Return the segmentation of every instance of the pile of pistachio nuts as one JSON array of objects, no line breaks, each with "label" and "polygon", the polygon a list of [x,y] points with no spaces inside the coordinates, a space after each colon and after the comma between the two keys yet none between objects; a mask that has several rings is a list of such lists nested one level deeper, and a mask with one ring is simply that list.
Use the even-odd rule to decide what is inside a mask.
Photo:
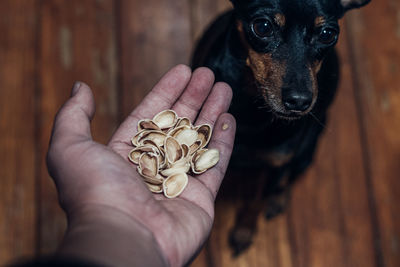
[{"label": "pile of pistachio nuts", "polygon": [[188,118],[184,117],[178,117],[175,111],[171,110],[165,110],[153,116],[153,119],[143,119],[138,122],[138,133],[132,137],[131,142],[134,147],[130,152],[128,156],[130,161],[138,165],[137,170],[143,179],[150,191],[154,193],[163,193],[168,198],[174,198],[180,195],[185,188],[188,182],[188,178],[187,174],[201,174],[218,163],[219,159],[219,151],[216,149],[207,149],[206,147],[212,135],[212,129],[210,125],[206,124],[194,126]]}]

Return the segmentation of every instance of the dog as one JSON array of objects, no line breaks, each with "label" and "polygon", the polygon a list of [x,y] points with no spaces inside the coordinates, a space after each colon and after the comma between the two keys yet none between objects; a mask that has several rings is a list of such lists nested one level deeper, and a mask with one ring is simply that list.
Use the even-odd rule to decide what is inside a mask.
[{"label": "dog", "polygon": [[231,0],[234,8],[218,18],[203,35],[196,46],[192,59],[192,68],[206,66],[213,70],[217,81],[224,81],[232,87],[233,98],[230,110],[237,120],[237,131],[234,149],[231,159],[230,172],[238,173],[252,188],[237,216],[236,221],[229,238],[231,246],[236,256],[250,246],[256,227],[257,216],[264,210],[267,218],[272,218],[284,210],[290,185],[310,165],[319,138],[326,122],[327,110],[334,98],[339,78],[339,67],[338,60],[334,47],[338,40],[339,30],[338,21],[348,10],[366,5],[371,0]]}]

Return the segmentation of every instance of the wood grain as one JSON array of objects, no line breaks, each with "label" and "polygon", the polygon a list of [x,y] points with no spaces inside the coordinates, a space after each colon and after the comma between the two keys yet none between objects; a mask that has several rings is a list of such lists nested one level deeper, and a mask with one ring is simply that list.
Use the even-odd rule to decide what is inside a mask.
[{"label": "wood grain", "polygon": [[48,0],[41,3],[40,69],[41,96],[40,115],[41,120],[40,129],[40,146],[41,150],[40,175],[41,179],[40,190],[40,251],[44,253],[53,251],[63,235],[65,228],[65,218],[58,205],[56,192],[53,184],[47,173],[44,158],[46,152],[53,119],[57,111],[70,95],[70,89],[76,80],[83,81],[90,85],[94,93],[96,102],[96,114],[92,126],[93,135],[97,141],[106,142],[117,125],[118,103],[118,96],[116,76],[117,72],[114,7],[112,1],[72,0],[74,1]]},{"label": "wood grain", "polygon": [[[2,182],[0,189],[0,266],[18,257],[54,251],[64,232],[66,225],[65,217],[59,207],[55,188],[47,172],[44,160],[54,115],[66,99],[75,80],[85,81],[93,88],[98,108],[92,129],[96,140],[105,143],[117,125],[142,99],[163,73],[178,63],[188,63],[194,45],[205,29],[217,15],[232,7],[229,0],[170,0],[164,1],[112,0],[1,0],[0,5],[0,133],[0,175]],[[333,106],[313,164],[294,187],[289,208],[286,213],[269,222],[259,217],[258,228],[252,247],[238,258],[233,258],[228,243],[228,235],[242,202],[240,197],[241,184],[225,181],[216,205],[216,219],[210,238],[191,267],[238,266],[295,267],[344,266],[353,267],[400,267],[400,182],[399,178],[400,168],[400,75],[400,3],[395,0],[372,1],[367,7],[346,14],[338,48],[341,59],[341,81],[337,97]]]},{"label": "wood grain", "polygon": [[191,0],[191,24],[192,40],[195,44],[205,30],[217,17],[219,15],[228,10],[233,8],[230,1],[224,0],[207,1],[201,0]]},{"label": "wood grain", "polygon": [[122,90],[121,101],[123,118],[128,115],[132,110],[143,98],[146,93],[149,92],[161,76],[169,69],[175,65],[182,63],[188,64],[191,44],[190,39],[190,11],[188,1],[182,0],[175,0],[159,1],[155,0],[139,1],[122,0],[119,7],[120,43],[120,47],[121,75],[120,79]]},{"label": "wood grain", "polygon": [[362,125],[362,137],[365,153],[366,167],[368,171],[369,189],[371,197],[371,205],[376,217],[375,244],[378,255],[378,262],[379,266],[393,267],[400,266],[400,208],[399,204],[400,188],[399,174],[400,170],[400,140],[399,136],[400,126],[400,93],[399,89],[400,79],[399,73],[400,67],[400,2],[391,0],[384,0],[380,1],[372,1],[370,6],[347,18],[349,42],[352,54],[352,66],[355,72],[356,97],[359,110],[359,119]]},{"label": "wood grain", "polygon": [[36,177],[36,148],[35,141],[36,115],[35,111],[36,99],[35,91],[36,77],[35,61],[37,14],[37,1],[12,0],[0,1],[0,9],[7,12],[1,12],[0,27],[0,134],[0,175],[1,179],[0,192],[0,266],[16,257],[29,256],[35,254],[36,222],[35,181]]}]

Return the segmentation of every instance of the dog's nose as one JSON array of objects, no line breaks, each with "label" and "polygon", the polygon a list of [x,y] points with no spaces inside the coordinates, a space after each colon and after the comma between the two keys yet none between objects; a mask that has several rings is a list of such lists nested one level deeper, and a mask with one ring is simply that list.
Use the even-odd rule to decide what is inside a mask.
[{"label": "dog's nose", "polygon": [[310,92],[299,93],[297,92],[292,92],[283,97],[283,102],[285,107],[288,111],[297,112],[302,112],[307,110],[310,106],[312,102],[312,93]]}]

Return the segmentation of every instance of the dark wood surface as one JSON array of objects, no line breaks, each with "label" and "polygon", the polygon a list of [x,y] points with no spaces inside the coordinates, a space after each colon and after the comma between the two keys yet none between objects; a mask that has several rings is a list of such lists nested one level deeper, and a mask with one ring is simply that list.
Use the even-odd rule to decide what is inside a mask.
[{"label": "dark wood surface", "polygon": [[[45,159],[53,116],[68,96],[75,80],[86,81],[92,88],[96,97],[97,110],[92,129],[96,140],[105,143],[122,119],[135,107],[163,73],[175,64],[188,63],[193,46],[207,25],[220,13],[230,7],[229,0],[189,0],[148,1],[126,0],[113,1],[77,0],[1,0],[0,5],[0,176],[0,266],[16,258],[53,252],[60,241],[66,226],[65,218],[57,203],[55,188],[46,170]],[[226,240],[241,200],[223,194],[216,203],[216,219],[210,238],[192,266],[338,267],[396,267],[400,266],[400,31],[400,2],[393,0],[376,0],[364,9],[350,12],[341,23],[342,30],[338,48],[341,59],[341,78],[339,92],[333,106],[313,164],[293,188],[289,207],[284,214],[270,221],[259,218],[259,228],[252,247],[240,257],[234,258]],[[226,185],[230,190],[239,191],[236,185]]]}]

